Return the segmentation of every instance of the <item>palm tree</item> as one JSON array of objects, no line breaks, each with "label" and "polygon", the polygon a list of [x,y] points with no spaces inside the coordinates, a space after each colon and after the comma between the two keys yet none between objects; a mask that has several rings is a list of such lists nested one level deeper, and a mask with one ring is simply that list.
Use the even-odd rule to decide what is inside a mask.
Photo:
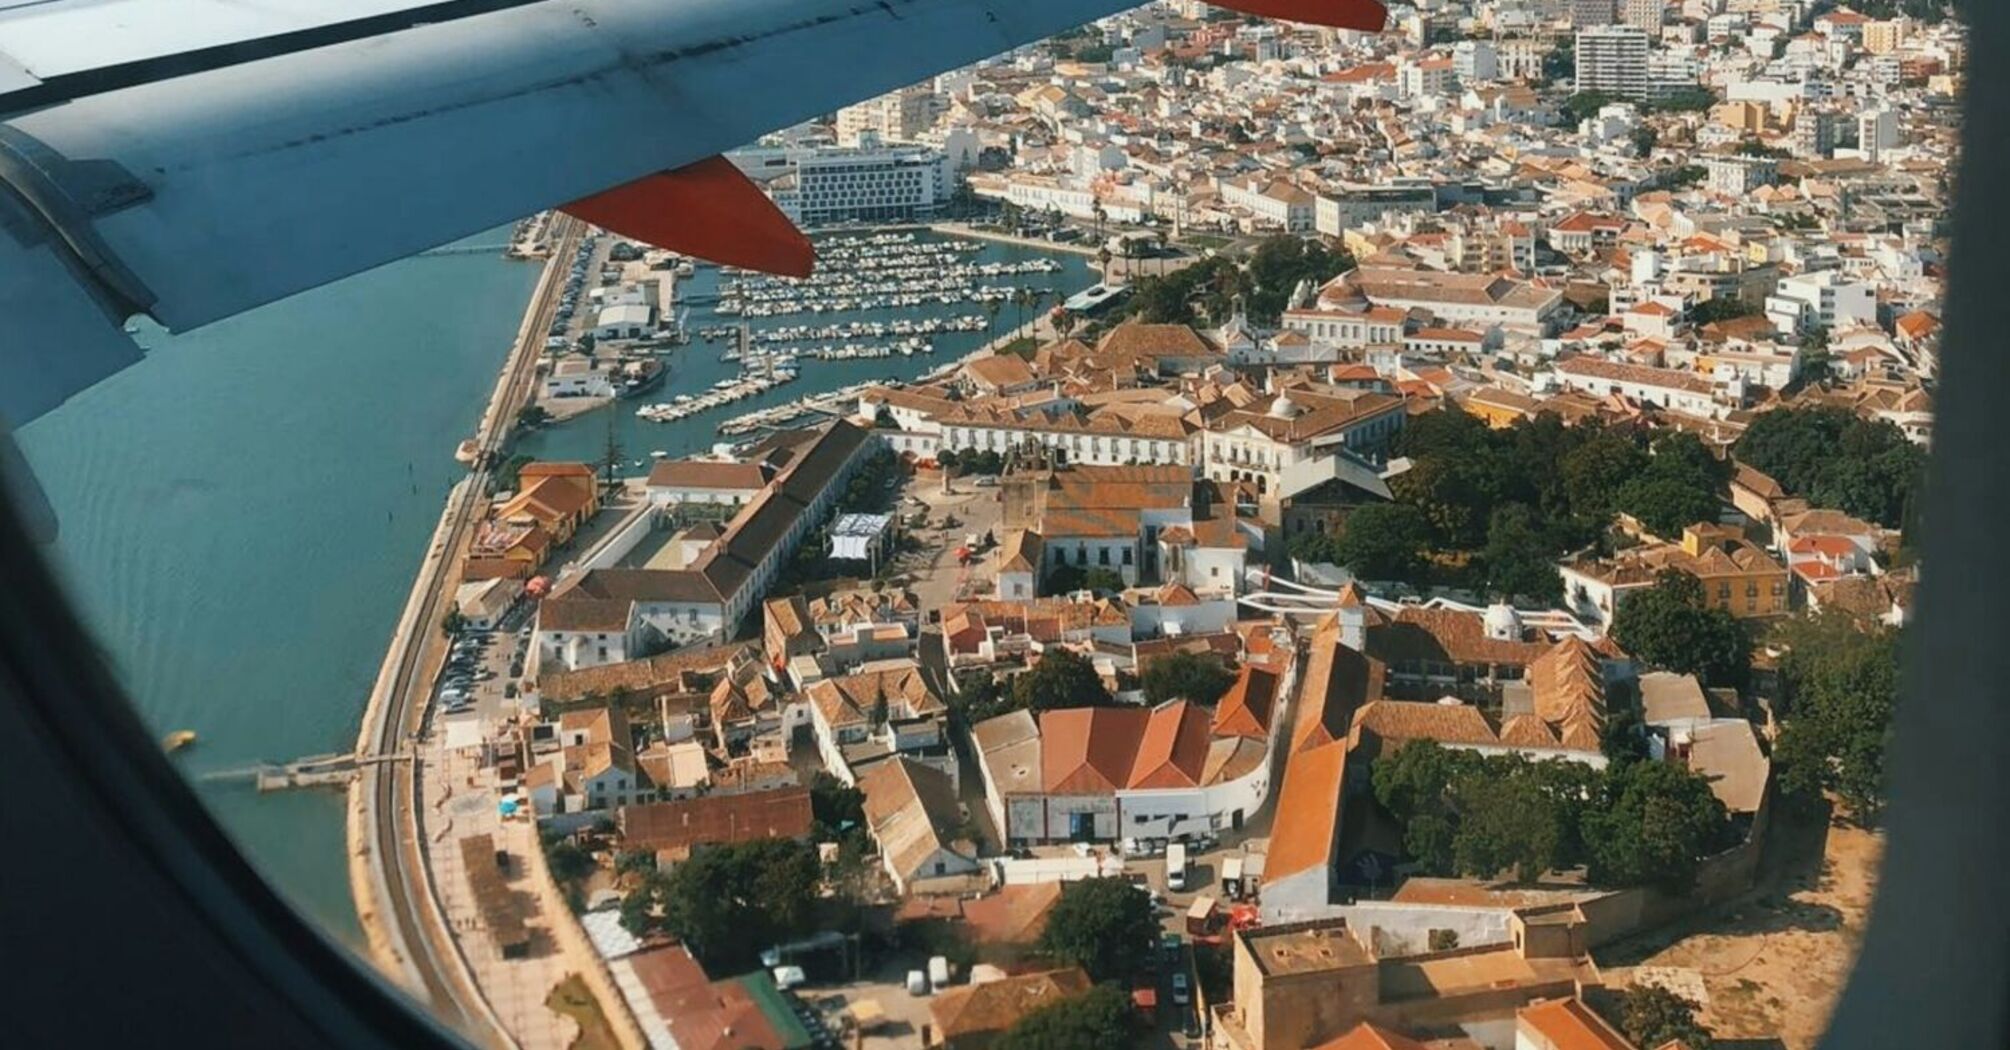
[{"label": "palm tree", "polygon": [[1103,241],[1104,224],[1106,216],[1106,212],[1100,200],[1095,200],[1092,206],[1092,213],[1095,224],[1096,238],[1099,244]]},{"label": "palm tree", "polygon": [[1025,327],[1025,311],[1032,301],[1032,293],[1028,288],[1021,287],[1014,290],[1012,297],[1016,310],[1017,323],[1014,330],[1015,335]]},{"label": "palm tree", "polygon": [[1026,333],[1037,341],[1037,326],[1039,318],[1040,309],[1053,293],[1047,289],[1033,289],[1030,293],[1030,306],[1034,316],[1032,329]]},{"label": "palm tree", "polygon": [[1154,236],[1157,243],[1159,269],[1159,276],[1163,277],[1165,273],[1165,255],[1168,244],[1168,233],[1162,229],[1154,230]]},{"label": "palm tree", "polygon": [[1109,265],[1112,258],[1112,254],[1106,244],[1099,249],[1097,256],[1101,269],[1101,281],[1107,283],[1109,279]]},{"label": "palm tree", "polygon": [[996,299],[987,299],[983,305],[987,319],[987,341],[990,341],[995,329],[995,321],[1002,309],[1003,301]]}]

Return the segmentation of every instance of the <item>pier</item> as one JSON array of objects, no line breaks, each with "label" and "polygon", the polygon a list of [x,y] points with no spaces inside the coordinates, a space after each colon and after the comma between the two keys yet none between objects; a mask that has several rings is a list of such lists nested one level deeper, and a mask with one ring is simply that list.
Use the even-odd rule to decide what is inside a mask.
[{"label": "pier", "polygon": [[251,781],[260,792],[317,787],[347,787],[364,766],[411,760],[410,753],[399,752],[381,755],[361,755],[354,753],[335,753],[307,756],[284,763],[267,763],[208,772],[200,776],[206,781]]}]

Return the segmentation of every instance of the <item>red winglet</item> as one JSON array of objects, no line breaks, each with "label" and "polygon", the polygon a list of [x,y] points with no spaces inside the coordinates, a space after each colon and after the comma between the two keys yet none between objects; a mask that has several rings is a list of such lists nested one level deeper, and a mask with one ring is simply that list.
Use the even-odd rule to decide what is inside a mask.
[{"label": "red winglet", "polygon": [[1380,32],[1386,25],[1387,15],[1384,5],[1376,0],[1210,0],[1217,5],[1247,14],[1336,28]]},{"label": "red winglet", "polygon": [[563,212],[628,238],[714,262],[777,275],[807,278],[814,268],[814,244],[737,167],[719,155],[674,170],[653,174],[562,206]]}]

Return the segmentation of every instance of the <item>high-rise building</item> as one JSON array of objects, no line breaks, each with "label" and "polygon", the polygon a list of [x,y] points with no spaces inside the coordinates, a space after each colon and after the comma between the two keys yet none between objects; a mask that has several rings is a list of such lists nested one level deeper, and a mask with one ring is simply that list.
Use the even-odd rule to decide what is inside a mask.
[{"label": "high-rise building", "polygon": [[1882,161],[1884,151],[1900,144],[1897,118],[1894,111],[1881,107],[1863,111],[1857,115],[1858,147],[1863,157],[1872,161]]},{"label": "high-rise building", "polygon": [[870,135],[880,143],[907,143],[916,141],[933,123],[936,113],[936,97],[930,84],[920,84],[897,90],[840,109],[837,114],[836,133],[840,145],[850,147],[866,144],[866,136]]},{"label": "high-rise building", "polygon": [[1649,39],[1645,31],[1633,26],[1599,26],[1580,30],[1575,37],[1576,88],[1577,92],[1598,91],[1620,98],[1638,101],[1646,99],[1648,92],[1647,62]]},{"label": "high-rise building", "polygon": [[1619,11],[1619,21],[1623,24],[1639,28],[1647,32],[1652,36],[1658,36],[1665,19],[1666,7],[1666,0],[1620,0]]},{"label": "high-rise building", "polygon": [[1500,79],[1500,65],[1496,48],[1492,42],[1485,40],[1463,40],[1454,45],[1453,56],[1454,72],[1462,83],[1490,82]]},{"label": "high-rise building", "polygon": [[1617,14],[1615,0],[1570,0],[1569,11],[1572,26],[1579,28],[1610,25],[1615,21]]},{"label": "high-rise building", "polygon": [[1835,112],[1803,104],[1795,115],[1791,138],[1791,149],[1795,156],[1812,159],[1829,157],[1837,145],[1839,119]]},{"label": "high-rise building", "polygon": [[947,199],[953,184],[946,155],[940,150],[915,147],[891,148],[753,148],[731,152],[727,156],[767,192],[782,212],[803,225],[835,221],[884,221],[912,219],[929,213]]}]

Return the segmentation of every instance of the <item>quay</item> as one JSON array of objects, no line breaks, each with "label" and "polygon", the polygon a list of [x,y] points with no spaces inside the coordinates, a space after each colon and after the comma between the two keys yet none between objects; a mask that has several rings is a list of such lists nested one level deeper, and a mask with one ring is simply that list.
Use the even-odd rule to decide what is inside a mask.
[{"label": "quay", "polygon": [[244,780],[252,782],[261,793],[299,788],[326,787],[348,787],[365,766],[412,760],[412,754],[404,752],[376,755],[347,752],[307,756],[284,763],[267,763],[213,771],[200,775],[204,781]]}]

